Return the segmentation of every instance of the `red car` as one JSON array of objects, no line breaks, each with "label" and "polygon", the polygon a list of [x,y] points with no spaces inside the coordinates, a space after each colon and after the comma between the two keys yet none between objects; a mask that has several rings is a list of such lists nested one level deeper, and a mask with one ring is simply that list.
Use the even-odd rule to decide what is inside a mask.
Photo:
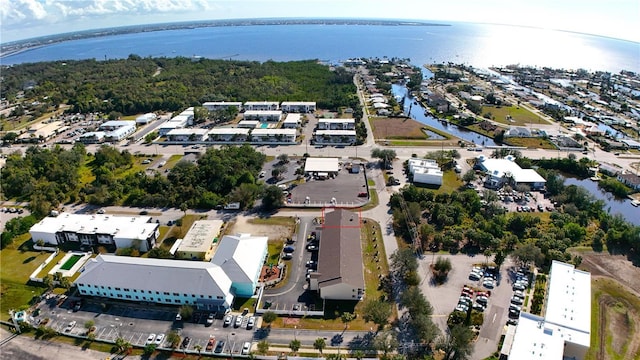
[{"label": "red car", "polygon": [[360,192],[358,195],[358,197],[367,197],[368,193],[366,192]]}]

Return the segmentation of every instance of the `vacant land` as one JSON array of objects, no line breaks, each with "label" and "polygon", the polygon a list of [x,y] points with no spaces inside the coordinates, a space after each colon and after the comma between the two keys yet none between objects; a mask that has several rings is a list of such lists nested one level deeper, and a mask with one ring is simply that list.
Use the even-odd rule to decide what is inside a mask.
[{"label": "vacant land", "polygon": [[254,236],[267,236],[269,240],[284,240],[287,238],[291,237],[295,229],[295,219],[292,217],[281,217],[259,218],[254,219],[243,216],[237,216],[235,223],[229,225],[227,228],[226,234],[231,235],[241,233],[248,233]]},{"label": "vacant land", "polygon": [[490,113],[492,120],[505,124],[515,126],[521,126],[527,124],[548,124],[548,122],[541,117],[522,107],[509,106],[507,107],[483,106],[481,113],[483,115]]},{"label": "vacant land", "polygon": [[552,144],[549,140],[541,138],[535,138],[513,137],[508,137],[504,139],[505,143],[512,146],[517,146],[529,148],[552,149],[556,149],[556,146]]},{"label": "vacant land", "polygon": [[423,129],[425,125],[415,120],[407,118],[371,118],[370,121],[374,134],[374,138],[379,139],[414,139],[427,140],[428,136],[424,133]]}]

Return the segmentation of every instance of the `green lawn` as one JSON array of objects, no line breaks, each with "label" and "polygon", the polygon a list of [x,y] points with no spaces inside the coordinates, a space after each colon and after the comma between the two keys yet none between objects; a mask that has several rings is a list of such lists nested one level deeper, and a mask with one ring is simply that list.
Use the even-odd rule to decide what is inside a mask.
[{"label": "green lawn", "polygon": [[48,264],[38,273],[37,277],[41,278],[47,275],[49,271],[53,269],[53,268],[58,262],[62,260],[62,259],[66,254],[65,252],[61,251],[60,251],[49,264]]},{"label": "green lawn", "polygon": [[62,270],[69,270],[84,256],[80,255],[73,255],[59,268]]},{"label": "green lawn", "polygon": [[[526,124],[549,124],[543,118],[522,107],[516,107],[512,106],[506,107],[484,106],[482,108],[481,115],[483,116],[488,113],[491,113],[492,117],[491,119],[497,122],[513,126],[522,126]],[[507,120],[507,116],[511,116],[511,121]]]},{"label": "green lawn", "polygon": [[172,155],[167,162],[165,166],[165,168],[170,169],[174,167],[176,163],[178,163],[183,157],[183,155],[181,155],[175,154],[177,155]]},{"label": "green lawn", "polygon": [[538,138],[526,138],[512,137],[508,137],[504,139],[504,143],[508,145],[524,147],[529,148],[552,149],[556,149],[556,146],[551,143],[548,139]]},{"label": "green lawn", "polygon": [[44,292],[45,288],[38,286],[27,285],[29,276],[50,254],[46,252],[22,251],[14,244],[0,251],[0,261],[2,266],[0,268],[0,318],[4,320],[8,317],[8,311],[11,309],[19,309],[24,306],[25,307],[34,296],[38,296]]},{"label": "green lawn", "polygon": [[464,184],[453,170],[444,171],[442,184],[436,191],[436,193],[448,193],[456,191]]}]

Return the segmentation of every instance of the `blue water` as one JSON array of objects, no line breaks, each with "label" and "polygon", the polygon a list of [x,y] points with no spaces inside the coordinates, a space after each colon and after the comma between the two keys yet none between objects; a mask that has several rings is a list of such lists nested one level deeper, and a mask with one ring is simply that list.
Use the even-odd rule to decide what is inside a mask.
[{"label": "blue water", "polygon": [[581,180],[569,177],[565,179],[565,185],[574,185],[581,186],[588,190],[596,199],[603,200],[605,203],[604,209],[613,214],[620,214],[626,220],[635,225],[640,225],[640,207],[634,207],[629,199],[620,199],[616,198],[611,194],[599,188],[596,182],[586,179]]},{"label": "blue water", "polygon": [[0,61],[5,65],[40,61],[94,58],[100,60],[126,57],[131,54],[143,56],[200,56],[208,58],[264,61],[269,60],[284,61],[288,60],[317,59],[335,62],[355,57],[390,57],[409,58],[413,64],[452,62],[480,67],[515,64],[557,68],[597,70],[618,72],[622,69],[640,72],[640,43],[566,32],[499,25],[452,23],[452,26],[387,26],[365,25],[274,25],[213,27],[136,33],[83,39],[58,43],[9,56]]},{"label": "blue water", "polygon": [[[414,119],[422,123],[434,128],[450,134],[454,136],[474,143],[478,145],[489,146],[496,146],[496,143],[490,138],[462,128],[446,122],[440,121],[434,117],[425,115],[425,110],[419,103],[417,104],[413,103],[413,100],[407,97],[404,106],[404,112]],[[392,94],[402,99],[407,93],[407,87],[393,83],[392,88]]]}]

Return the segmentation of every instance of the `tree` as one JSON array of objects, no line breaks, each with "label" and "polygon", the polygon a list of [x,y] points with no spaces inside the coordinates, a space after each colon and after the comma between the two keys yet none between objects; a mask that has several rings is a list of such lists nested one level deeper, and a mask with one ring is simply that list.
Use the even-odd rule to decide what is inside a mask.
[{"label": "tree", "polygon": [[475,170],[470,170],[466,172],[465,173],[462,178],[463,181],[467,184],[468,184],[476,180],[477,176],[476,175]]},{"label": "tree", "polygon": [[390,352],[394,351],[398,346],[398,341],[395,333],[390,331],[386,331],[379,334],[375,337],[374,342],[374,348],[379,351],[382,351],[384,356],[385,356]]},{"label": "tree", "polygon": [[282,166],[275,166],[272,170],[271,174],[273,178],[280,180],[282,178],[282,174],[286,172],[286,169]]},{"label": "tree", "polygon": [[363,309],[363,317],[366,322],[371,321],[378,326],[377,331],[381,330],[388,322],[388,320],[392,313],[392,309],[390,304],[377,299],[370,299],[365,302]]},{"label": "tree", "polygon": [[527,243],[517,247],[512,253],[511,256],[518,262],[523,266],[527,266],[533,263],[537,265],[540,265],[544,259],[544,257],[541,251],[538,247],[531,243]]},{"label": "tree", "polygon": [[167,249],[160,247],[155,247],[150,250],[146,255],[150,258],[154,258],[167,259],[172,258],[172,257],[171,253]]},{"label": "tree", "polygon": [[262,206],[267,210],[273,210],[278,208],[283,205],[284,199],[284,194],[282,190],[278,187],[274,185],[266,187],[262,200]]},{"label": "tree", "polygon": [[84,323],[84,327],[89,330],[95,325],[95,322],[93,320],[89,320]]},{"label": "tree", "polygon": [[182,202],[180,206],[180,209],[183,213],[185,217],[186,216],[186,212],[189,208],[187,203],[186,202]]},{"label": "tree", "polygon": [[383,163],[383,167],[386,168],[388,164],[392,162],[397,156],[396,152],[394,150],[386,149],[382,149],[376,148],[371,150],[371,157],[380,159]]},{"label": "tree", "polygon": [[321,353],[319,354],[322,354],[323,350],[326,346],[326,342],[325,342],[324,338],[317,338],[314,342],[313,347]]},{"label": "tree", "polygon": [[186,321],[190,320],[193,314],[193,307],[192,307],[188,305],[182,305],[179,309],[179,314],[181,315],[182,319]]},{"label": "tree", "polygon": [[457,324],[450,328],[448,333],[441,338],[436,345],[436,348],[444,352],[444,359],[449,360],[463,360],[468,359],[473,350],[473,345],[472,341],[474,336],[473,332],[467,325]]},{"label": "tree", "polygon": [[68,277],[61,276],[59,280],[60,286],[66,289],[67,290],[69,290],[72,284]]},{"label": "tree", "polygon": [[43,284],[48,288],[46,289],[51,290],[54,288],[53,277],[49,274],[48,274],[43,277]]},{"label": "tree", "polygon": [[280,164],[285,164],[289,163],[289,158],[288,154],[283,153],[283,154],[278,155],[276,159],[278,160]]},{"label": "tree", "polygon": [[202,347],[200,344],[196,344],[194,347],[194,351],[195,350],[197,351],[199,355],[201,355]]},{"label": "tree", "polygon": [[277,319],[277,314],[272,311],[268,311],[263,314],[262,319],[267,325],[268,326],[270,326],[271,323]]},{"label": "tree", "polygon": [[173,330],[168,333],[166,338],[168,343],[170,344],[171,348],[176,348],[180,344],[181,338],[177,331]]},{"label": "tree", "polygon": [[345,331],[347,328],[349,323],[355,319],[355,314],[350,312],[343,312],[340,317],[342,322],[345,324]]},{"label": "tree", "polygon": [[366,356],[364,352],[361,350],[355,350],[352,354],[352,356],[356,358],[357,360],[361,360]]},{"label": "tree", "polygon": [[91,332],[87,334],[87,339],[90,343],[91,342],[95,341],[96,337],[96,336],[94,332]]},{"label": "tree", "polygon": [[292,352],[297,353],[301,346],[301,342],[299,340],[295,339],[290,341],[289,346],[292,351]]},{"label": "tree", "polygon": [[268,352],[270,345],[266,340],[261,340],[257,345],[257,352],[262,355],[264,355]]},{"label": "tree", "polygon": [[157,347],[157,345],[155,344],[148,344],[144,347],[143,352],[144,354],[148,356],[153,354],[155,351]]}]

